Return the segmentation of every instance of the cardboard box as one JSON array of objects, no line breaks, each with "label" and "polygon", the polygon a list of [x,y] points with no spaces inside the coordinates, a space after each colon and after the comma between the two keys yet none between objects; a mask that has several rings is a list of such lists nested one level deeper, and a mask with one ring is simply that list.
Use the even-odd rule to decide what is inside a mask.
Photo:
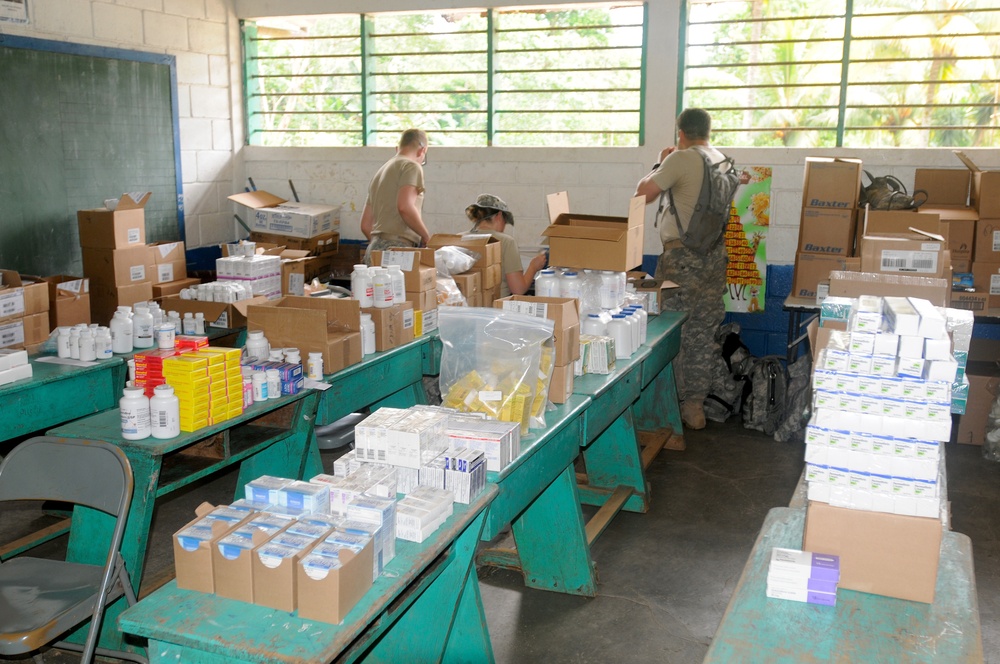
[{"label": "cardboard box", "polygon": [[1000,171],[982,171],[964,152],[955,150],[955,153],[971,172],[972,180],[970,199],[970,204],[979,214],[980,218],[989,218],[1000,219]]},{"label": "cardboard box", "polygon": [[281,267],[281,294],[286,295],[305,296],[304,288],[306,283],[318,276],[320,271],[317,259],[310,256],[307,250],[286,250],[279,253],[282,260]]},{"label": "cardboard box", "polygon": [[1000,262],[1000,218],[994,219],[983,218],[975,222],[975,239],[972,261],[977,262]]},{"label": "cardboard box", "polygon": [[840,556],[840,578],[838,587],[919,602],[932,603],[934,598],[943,527],[940,518],[924,518],[834,507],[824,503],[810,502],[807,509],[803,549]]},{"label": "cardboard box", "polygon": [[831,272],[845,270],[846,265],[844,256],[823,254],[805,253],[796,253],[793,281],[792,295],[796,297],[815,298],[818,285],[821,281],[829,279]]},{"label": "cardboard box", "polygon": [[260,232],[307,239],[320,235],[339,231],[340,217],[340,207],[292,202],[261,190],[231,195],[229,199],[252,210],[252,214],[248,215],[247,222],[252,232]]},{"label": "cardboard box", "polygon": [[798,251],[803,252],[847,256],[851,255],[854,249],[856,213],[854,209],[818,208],[803,208],[801,213]]},{"label": "cardboard box", "polygon": [[151,196],[151,192],[122,194],[113,211],[105,207],[87,210],[80,210],[77,214],[80,246],[85,248],[122,249],[145,244],[146,240],[144,212],[144,208]]},{"label": "cardboard box", "polygon": [[[207,593],[214,593],[215,589],[212,561],[212,550],[214,542],[236,527],[239,524],[231,524],[220,520],[212,524],[212,540],[201,542],[195,550],[187,550],[179,544],[176,537],[172,537],[173,542],[174,562],[177,586],[184,589]],[[194,524],[214,509],[210,503],[202,503],[195,509],[196,517],[176,532],[180,532]],[[249,514],[247,519],[252,518]]]},{"label": "cardboard box", "polygon": [[989,416],[993,403],[1000,391],[1000,371],[995,362],[969,361],[966,368],[966,376],[970,384],[965,413],[960,416],[956,434],[956,441],[962,444],[983,445],[987,431]]},{"label": "cardboard box", "polygon": [[179,294],[182,289],[196,286],[202,281],[195,277],[191,277],[160,284],[152,284],[153,298],[158,300],[165,297]]},{"label": "cardboard box", "polygon": [[627,280],[633,284],[637,293],[646,293],[650,305],[646,310],[648,315],[657,315],[664,310],[664,304],[671,291],[680,287],[672,281],[655,279],[641,271],[627,272]]},{"label": "cardboard box", "polygon": [[426,248],[399,248],[388,251],[371,251],[371,265],[376,266],[398,265],[403,272],[405,290],[413,292],[435,290],[437,276],[434,249]]},{"label": "cardboard box", "polygon": [[318,580],[313,579],[307,575],[301,565],[296,565],[296,581],[298,597],[298,614],[300,618],[335,624],[340,623],[348,613],[372,586],[373,553],[374,543],[370,540],[359,553],[353,554],[347,550],[339,552],[340,568],[329,573],[325,578]]},{"label": "cardboard box", "polygon": [[72,326],[78,324],[89,324],[91,320],[91,305],[89,289],[89,279],[65,275],[58,275],[43,278],[48,285],[49,299],[49,315],[50,327],[54,329],[61,326]]},{"label": "cardboard box", "polygon": [[575,298],[553,298],[523,295],[513,295],[493,301],[493,307],[534,316],[543,315],[554,323],[553,335],[555,350],[555,365],[568,365],[580,358],[580,345],[579,341],[580,331],[579,301]]},{"label": "cardboard box", "polygon": [[375,325],[375,337],[376,351],[387,351],[402,345],[414,339],[415,332],[414,305],[413,301],[394,304],[388,308],[364,308],[360,310],[364,313],[370,314]]},{"label": "cardboard box", "polygon": [[224,597],[250,603],[254,602],[253,561],[257,558],[256,549],[271,537],[263,531],[255,528],[252,535],[253,548],[240,551],[236,557],[232,558],[225,557],[220,550],[217,540],[213,541],[211,548],[212,570],[215,586],[215,594]]},{"label": "cardboard box", "polygon": [[284,559],[277,567],[269,567],[261,562],[260,557],[256,551],[252,553],[251,566],[251,572],[253,591],[253,602],[258,605],[265,606],[290,613],[295,611],[297,604],[297,579],[296,568],[305,551],[298,555]]},{"label": "cardboard box", "polygon": [[948,239],[948,248],[951,253],[953,265],[960,262],[965,262],[973,260],[973,251],[976,234],[976,224],[978,220],[978,214],[973,209],[965,207],[926,207],[921,209],[921,214],[936,214],[940,217],[942,234]]},{"label": "cardboard box", "polygon": [[567,365],[554,365],[550,383],[548,395],[548,400],[555,404],[565,403],[569,396],[573,393],[574,379],[574,368],[572,364]]},{"label": "cardboard box", "polygon": [[936,306],[948,306],[948,298],[951,291],[950,279],[921,277],[900,274],[841,271],[830,272],[830,296],[853,297],[865,295],[915,297],[926,299]]},{"label": "cardboard box", "polygon": [[923,236],[919,234],[885,234],[879,235],[867,235],[862,239],[861,252],[861,272],[899,273],[930,277],[942,277],[951,278],[951,269],[950,254],[946,249],[946,243],[941,236]]},{"label": "cardboard box", "polygon": [[167,283],[187,278],[186,259],[186,254],[184,242],[172,242],[168,243],[157,243],[149,245],[153,253],[154,271],[151,280],[156,284]]},{"label": "cardboard box", "polygon": [[337,253],[331,256],[332,263],[331,268],[332,276],[339,278],[349,278],[356,264],[362,264],[365,250],[367,245],[349,241],[344,243],[340,244]]},{"label": "cardboard box", "polygon": [[0,321],[15,319],[30,315],[48,312],[50,307],[48,285],[42,278],[26,275],[22,275],[13,270],[0,269]]},{"label": "cardboard box", "polygon": [[[974,261],[972,267],[973,280],[976,290],[976,294],[987,295],[986,308],[1000,307],[1000,262],[986,262]],[[959,295],[958,292],[953,295]]]},{"label": "cardboard box", "polygon": [[144,245],[125,249],[112,249],[82,248],[84,274],[94,282],[106,285],[124,286],[153,281],[155,274],[153,256],[153,249]]},{"label": "cardboard box", "polygon": [[866,209],[859,212],[859,222],[864,226],[862,235],[909,234],[914,229],[941,236],[947,241],[947,227],[942,225],[939,213],[933,212],[928,208],[927,213],[923,210],[916,212],[911,210],[895,211],[872,210]]},{"label": "cardboard box", "polygon": [[44,312],[8,320],[0,324],[0,348],[21,349],[27,348],[30,352],[32,347],[45,341],[50,333],[48,313]]},{"label": "cardboard box", "polygon": [[805,161],[805,165],[802,207],[848,209],[857,207],[861,183],[862,163],[860,159],[809,157]]},{"label": "cardboard box", "polygon": [[406,291],[406,301],[413,303],[414,309],[420,311],[431,310],[436,309],[438,305],[437,298],[437,290],[428,290],[426,291],[412,292]]},{"label": "cardboard box", "polygon": [[484,288],[482,295],[482,306],[489,307],[498,299],[500,299],[501,293],[501,286],[498,284],[488,288]]},{"label": "cardboard box", "polygon": [[926,206],[967,206],[969,199],[971,179],[969,169],[923,169],[917,168],[915,174],[913,191],[923,190],[927,195]]},{"label": "cardboard box", "polygon": [[247,325],[247,307],[254,305],[268,302],[267,296],[260,296],[234,303],[209,302],[194,300],[185,300],[175,295],[171,295],[161,298],[160,303],[161,309],[166,312],[177,311],[183,319],[184,313],[203,313],[207,325],[214,327],[227,328],[239,328]]},{"label": "cardboard box", "polygon": [[989,308],[990,296],[988,292],[974,292],[952,291],[949,305],[951,308],[967,310],[975,312],[982,312]]},{"label": "cardboard box", "polygon": [[91,316],[92,322],[108,325],[115,311],[118,306],[131,306],[138,302],[148,301],[152,299],[152,284],[148,281],[126,286],[118,286],[92,281],[90,293],[91,303]]},{"label": "cardboard box", "polygon": [[333,373],[361,361],[360,306],[357,300],[287,296],[279,299],[256,302],[246,307],[248,331],[262,330],[272,347],[296,347],[305,357],[310,352],[322,352],[325,373]]},{"label": "cardboard box", "polygon": [[433,234],[427,244],[427,248],[436,249],[446,246],[456,246],[468,249],[479,255],[472,268],[485,268],[491,265],[500,265],[502,261],[501,246],[500,241],[487,233],[471,233],[462,235],[454,234]]},{"label": "cardboard box", "polygon": [[570,213],[568,195],[565,191],[547,195],[549,216],[551,224],[543,233],[549,243],[549,264],[562,267],[601,270],[628,271],[641,265],[643,241],[645,206],[644,196],[630,199],[628,217],[589,215]]},{"label": "cardboard box", "polygon": [[459,289],[468,301],[475,296],[481,300],[482,294],[482,274],[478,271],[474,271],[452,276]]},{"label": "cardboard box", "polygon": [[336,254],[339,248],[340,236],[339,232],[322,233],[311,238],[301,238],[283,235],[255,232],[251,232],[249,239],[258,244],[277,246],[282,246],[286,249],[307,251],[310,256],[320,256],[326,254]]}]

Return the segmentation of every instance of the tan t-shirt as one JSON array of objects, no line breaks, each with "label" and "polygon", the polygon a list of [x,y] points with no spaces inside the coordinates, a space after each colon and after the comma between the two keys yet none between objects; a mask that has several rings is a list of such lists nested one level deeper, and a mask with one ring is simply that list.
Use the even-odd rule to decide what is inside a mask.
[{"label": "tan t-shirt", "polygon": [[[664,192],[671,188],[674,201],[682,226],[685,230],[694,210],[701,190],[704,173],[704,162],[696,148],[692,147],[684,150],[678,150],[670,154],[653,174],[652,179]],[[676,223],[673,216],[669,211],[669,202],[665,194],[662,199],[664,207],[663,212],[658,219],[658,229],[662,243],[679,239]],[[722,153],[710,147],[699,147],[707,152],[714,163],[726,159]]]},{"label": "tan t-shirt", "polygon": [[416,202],[418,209],[422,209],[424,194],[424,177],[422,167],[412,160],[397,155],[385,163],[376,173],[369,186],[367,203],[371,205],[374,215],[373,235],[384,235],[402,237],[412,241],[418,246],[421,240],[419,235],[408,227],[399,213],[397,202],[400,189],[408,185],[416,187],[418,193]]}]

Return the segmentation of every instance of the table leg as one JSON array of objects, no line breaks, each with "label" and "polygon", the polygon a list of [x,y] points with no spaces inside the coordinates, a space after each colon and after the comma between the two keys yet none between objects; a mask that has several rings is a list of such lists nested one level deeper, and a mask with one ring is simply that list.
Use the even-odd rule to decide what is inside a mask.
[{"label": "table leg", "polygon": [[630,407],[620,416],[594,441],[582,451],[586,466],[588,483],[579,487],[582,503],[600,506],[606,502],[614,489],[622,485],[633,488],[634,493],[626,502],[623,508],[629,511],[645,513],[649,509],[650,491],[645,475],[631,409]]},{"label": "table leg", "polygon": [[638,400],[633,406],[636,428],[645,431],[655,431],[669,427],[676,434],[681,434],[683,430],[681,421],[678,395],[672,362],[670,363],[643,389]]},{"label": "table leg", "polygon": [[571,465],[564,470],[528,507],[511,525],[526,586],[533,588],[586,596],[596,596],[596,575],[587,540],[574,469]]}]

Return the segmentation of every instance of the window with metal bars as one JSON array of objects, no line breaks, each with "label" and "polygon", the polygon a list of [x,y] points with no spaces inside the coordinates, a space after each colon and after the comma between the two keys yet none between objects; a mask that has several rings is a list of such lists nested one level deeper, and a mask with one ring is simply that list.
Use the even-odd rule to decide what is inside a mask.
[{"label": "window with metal bars", "polygon": [[683,7],[684,36],[680,60],[682,106],[703,107],[712,114],[714,143],[732,146],[845,147],[993,147],[1000,139],[1000,4],[995,0],[831,0],[822,3],[809,0],[687,0]]},{"label": "window with metal bars", "polygon": [[394,145],[405,128],[417,127],[430,132],[435,145],[478,146],[636,146],[642,144],[646,6],[641,2],[614,2],[526,8],[458,9],[442,12],[360,14],[261,18],[243,21],[244,65],[248,144],[278,146],[335,146]]}]

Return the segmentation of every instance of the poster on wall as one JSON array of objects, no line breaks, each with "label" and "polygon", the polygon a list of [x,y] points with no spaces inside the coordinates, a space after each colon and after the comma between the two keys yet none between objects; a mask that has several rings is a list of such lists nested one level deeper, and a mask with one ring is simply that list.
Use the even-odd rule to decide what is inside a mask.
[{"label": "poster on wall", "polygon": [[22,24],[28,24],[27,4],[27,0],[0,0],[0,22],[8,22]]},{"label": "poster on wall", "polygon": [[729,222],[724,236],[728,255],[726,305],[726,312],[756,313],[764,311],[766,292],[766,242],[770,219],[771,167],[747,167],[744,172],[732,204]]}]

